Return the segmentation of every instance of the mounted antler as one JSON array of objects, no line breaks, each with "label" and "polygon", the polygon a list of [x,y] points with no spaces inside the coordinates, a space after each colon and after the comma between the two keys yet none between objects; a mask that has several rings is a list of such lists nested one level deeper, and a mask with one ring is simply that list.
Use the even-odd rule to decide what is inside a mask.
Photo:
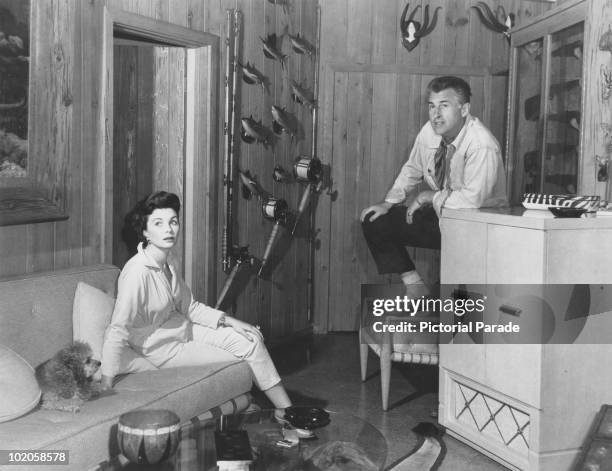
[{"label": "mounted antler", "polygon": [[436,25],[438,12],[442,7],[437,7],[434,13],[431,24],[429,24],[429,5],[425,6],[424,11],[423,25],[413,19],[420,5],[415,8],[406,20],[406,16],[409,8],[409,4],[407,4],[403,11],[400,21],[400,25],[402,41],[403,46],[409,51],[412,51],[418,44],[421,38],[425,37],[432,32]]},{"label": "mounted antler", "polygon": [[[514,26],[515,15],[511,13],[508,16],[501,5],[498,9],[498,15],[494,14],[486,3],[481,1],[470,8],[475,8],[483,24],[489,29],[498,33],[503,33],[506,38],[510,39],[510,28]],[[505,18],[504,23],[500,22],[497,17],[501,12],[501,18]]]}]

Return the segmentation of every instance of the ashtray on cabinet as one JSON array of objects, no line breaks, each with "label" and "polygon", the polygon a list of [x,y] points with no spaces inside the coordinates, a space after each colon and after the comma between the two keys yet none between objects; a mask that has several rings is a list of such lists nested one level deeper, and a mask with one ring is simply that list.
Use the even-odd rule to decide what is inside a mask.
[{"label": "ashtray on cabinet", "polygon": [[564,207],[549,207],[548,209],[555,217],[564,218],[578,218],[582,216],[588,210],[584,208]]}]

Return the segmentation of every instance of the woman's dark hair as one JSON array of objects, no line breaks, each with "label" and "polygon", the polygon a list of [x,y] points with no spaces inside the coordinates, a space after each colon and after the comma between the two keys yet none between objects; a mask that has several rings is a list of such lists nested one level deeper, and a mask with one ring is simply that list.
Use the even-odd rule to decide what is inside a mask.
[{"label": "woman's dark hair", "polygon": [[149,215],[156,209],[172,208],[179,216],[180,208],[180,200],[176,194],[163,191],[158,191],[152,193],[143,199],[137,202],[133,209],[128,212],[124,219],[124,225],[122,231],[122,237],[128,248],[131,254],[135,253],[137,250],[138,243],[142,242],[144,247],[148,244],[143,234],[146,228]]},{"label": "woman's dark hair", "polygon": [[427,93],[438,93],[446,89],[453,89],[459,96],[463,103],[469,103],[471,96],[471,89],[468,83],[462,79],[454,76],[442,76],[434,79],[427,85]]}]

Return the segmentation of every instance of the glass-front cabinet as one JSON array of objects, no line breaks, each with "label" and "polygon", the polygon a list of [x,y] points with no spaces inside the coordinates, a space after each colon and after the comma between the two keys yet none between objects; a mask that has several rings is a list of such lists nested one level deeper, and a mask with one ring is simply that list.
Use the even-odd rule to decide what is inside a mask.
[{"label": "glass-front cabinet", "polygon": [[508,121],[509,129],[506,149],[510,196],[512,203],[519,204],[523,193],[564,194],[579,194],[579,178],[581,159],[581,118],[583,107],[584,53],[586,2],[572,2],[571,6],[541,18],[512,32],[511,49],[510,112]]}]

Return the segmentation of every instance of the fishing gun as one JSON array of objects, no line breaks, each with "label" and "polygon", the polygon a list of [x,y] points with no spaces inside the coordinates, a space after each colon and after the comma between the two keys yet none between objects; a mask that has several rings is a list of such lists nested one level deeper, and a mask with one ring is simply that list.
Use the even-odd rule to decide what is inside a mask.
[{"label": "fishing gun", "polygon": [[223,303],[238,273],[244,264],[248,264],[252,266],[254,263],[255,258],[248,253],[248,245],[243,247],[237,247],[234,249],[236,262],[226,280],[214,308],[219,309]]},{"label": "fishing gun", "polygon": [[302,214],[306,208],[314,191],[320,191],[322,186],[323,167],[321,162],[318,158],[298,157],[293,167],[294,175],[297,181],[307,183],[306,187],[303,192],[295,219],[294,225],[291,232],[292,236],[294,234]]},{"label": "fishing gun", "polygon": [[287,202],[283,199],[277,199],[269,196],[264,202],[262,206],[262,211],[264,218],[274,221],[274,226],[270,235],[265,249],[260,268],[258,272],[258,276],[261,276],[271,253],[281,225],[286,223],[288,212],[288,207]]}]

